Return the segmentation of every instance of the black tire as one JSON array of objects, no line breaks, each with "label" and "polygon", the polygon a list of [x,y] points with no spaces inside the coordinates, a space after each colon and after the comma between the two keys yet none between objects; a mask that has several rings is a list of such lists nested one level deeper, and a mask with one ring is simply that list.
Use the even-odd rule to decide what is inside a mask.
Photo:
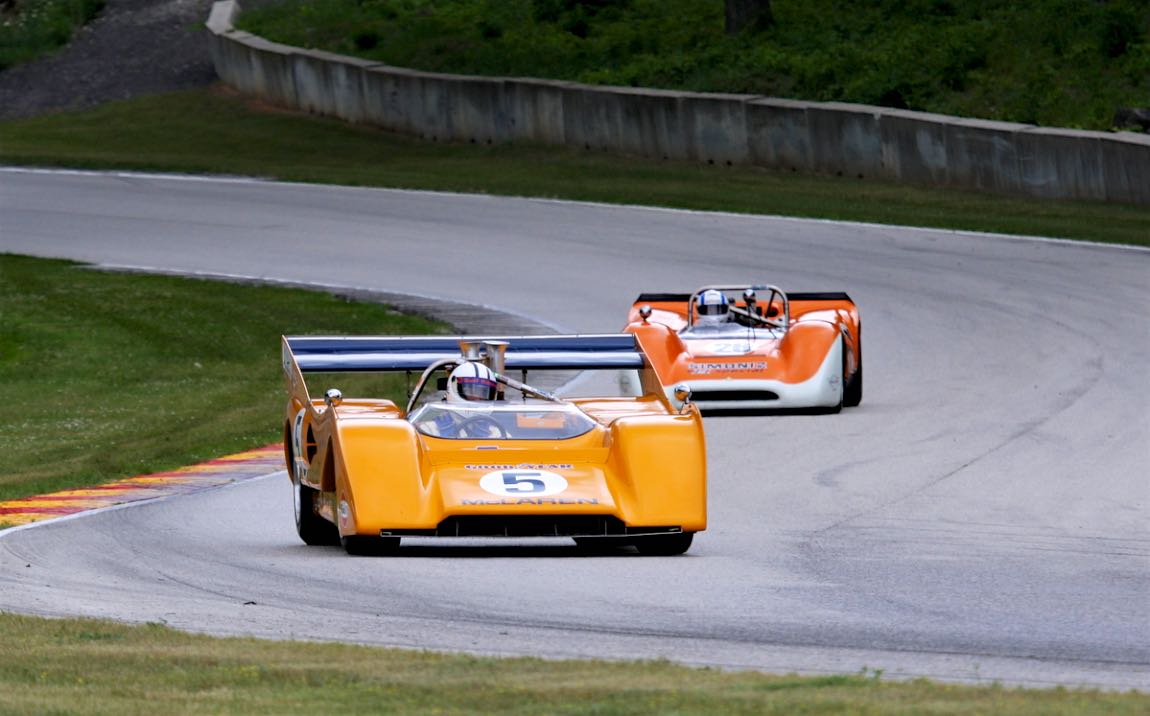
[{"label": "black tire", "polygon": [[694,533],[675,533],[673,534],[648,536],[636,539],[633,544],[642,556],[671,556],[683,554],[689,549],[692,543]]},{"label": "black tire", "polygon": [[398,550],[400,542],[400,537],[375,537],[359,535],[341,537],[340,542],[349,555],[358,556],[383,556],[395,554]]},{"label": "black tire", "polygon": [[861,402],[863,394],[863,367],[861,351],[861,322],[860,322],[856,339],[856,343],[858,356],[858,368],[844,387],[844,396],[843,405],[846,407],[857,407]]},{"label": "black tire", "polygon": [[295,522],[298,535],[304,543],[313,546],[327,546],[339,544],[339,534],[335,525],[318,515],[315,510],[315,502],[319,492],[302,484],[297,475],[293,480]]}]

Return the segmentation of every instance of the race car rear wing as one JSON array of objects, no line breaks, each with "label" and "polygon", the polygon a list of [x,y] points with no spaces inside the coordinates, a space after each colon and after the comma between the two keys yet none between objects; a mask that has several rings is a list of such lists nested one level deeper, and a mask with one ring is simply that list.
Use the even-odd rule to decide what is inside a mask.
[{"label": "race car rear wing", "polygon": [[398,337],[380,336],[358,337],[282,337],[282,366],[293,396],[302,404],[311,401],[304,374],[340,372],[404,372],[421,374],[414,387],[409,386],[407,412],[411,411],[436,371],[450,369],[462,361],[475,360],[485,363],[497,373],[501,383],[524,393],[554,401],[555,396],[517,381],[504,374],[505,370],[522,371],[525,381],[528,370],[573,370],[628,369],[637,371],[646,390],[663,398],[663,391],[635,335],[629,334],[492,337]]},{"label": "race car rear wing", "polygon": [[[790,301],[851,301],[849,295],[844,292],[785,292]],[[693,294],[689,293],[642,293],[635,299],[634,304],[653,303],[662,303],[687,302]]]},{"label": "race car rear wing", "polygon": [[293,362],[301,373],[328,372],[374,372],[421,371],[436,362],[462,358],[465,344],[487,345],[493,342],[507,343],[502,365],[508,369],[523,370],[549,369],[568,370],[644,368],[644,356],[633,334],[603,334],[494,337],[283,337],[283,352],[285,372]]},{"label": "race car rear wing", "polygon": [[[774,323],[779,327],[787,327],[792,319],[817,311],[839,309],[853,312],[855,304],[846,292],[785,292],[777,287],[768,285],[751,285],[747,286],[706,286],[692,293],[652,292],[641,293],[634,301],[628,320],[632,323],[641,317],[644,306],[657,311],[667,311],[685,321],[688,329],[693,322],[694,314],[691,302],[705,290],[714,289],[725,291],[748,289],[755,291],[768,292],[766,299],[759,295],[760,306],[764,303],[771,304],[777,297],[779,305],[765,314],[769,318],[775,318]],[[756,310],[762,312],[763,308],[754,309],[744,300],[733,302],[731,311],[745,316],[747,311]]]}]

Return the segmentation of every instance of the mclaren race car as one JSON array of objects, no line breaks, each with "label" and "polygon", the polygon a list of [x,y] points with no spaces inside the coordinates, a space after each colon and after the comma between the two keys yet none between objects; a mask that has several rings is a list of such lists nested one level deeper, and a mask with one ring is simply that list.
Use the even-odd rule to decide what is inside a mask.
[{"label": "mclaren race car", "polygon": [[[593,336],[564,335],[478,339],[438,337],[283,337],[282,360],[289,390],[284,427],[285,458],[294,493],[295,518],[299,536],[309,545],[340,544],[351,554],[385,554],[396,550],[404,537],[570,537],[585,547],[633,546],[644,555],[671,555],[686,552],[695,533],[706,528],[705,449],[701,417],[683,388],[672,406],[637,336],[618,334]],[[527,383],[529,371],[613,371],[634,370],[641,388],[634,397],[563,398]],[[337,385],[350,372],[404,372],[416,379],[405,406],[377,397],[345,397]],[[331,387],[314,398],[305,381],[321,374]]]},{"label": "mclaren race car", "polygon": [[[854,303],[846,293],[787,293],[774,286],[727,286],[706,286],[692,293],[643,293],[634,301],[624,330],[639,337],[662,385],[687,387],[696,405],[704,412],[735,411],[808,410],[831,412],[861,404],[863,383],[860,316]],[[636,374],[624,371],[624,383],[631,393],[641,392]]]}]

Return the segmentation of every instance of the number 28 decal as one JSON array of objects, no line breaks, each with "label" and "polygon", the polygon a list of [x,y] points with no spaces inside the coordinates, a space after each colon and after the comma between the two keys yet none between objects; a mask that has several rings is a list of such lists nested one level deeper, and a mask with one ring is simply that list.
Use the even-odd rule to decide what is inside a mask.
[{"label": "number 28 decal", "polygon": [[487,473],[481,477],[479,483],[481,488],[494,495],[509,497],[528,495],[535,496],[548,496],[564,492],[568,486],[566,479],[560,475],[552,472],[537,470],[502,470]]},{"label": "number 28 decal", "polygon": [[753,348],[748,340],[721,340],[711,342],[707,347],[710,352],[717,355],[742,355],[748,353]]}]

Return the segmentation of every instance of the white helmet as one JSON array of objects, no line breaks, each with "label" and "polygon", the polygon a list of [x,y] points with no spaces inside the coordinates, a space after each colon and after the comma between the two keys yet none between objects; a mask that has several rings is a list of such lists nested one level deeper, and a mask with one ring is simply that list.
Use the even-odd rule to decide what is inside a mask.
[{"label": "white helmet", "polygon": [[456,367],[450,375],[447,385],[447,401],[454,402],[491,401],[496,399],[498,391],[498,385],[494,373],[484,364],[473,362],[465,362]]},{"label": "white helmet", "polygon": [[717,290],[711,289],[705,291],[698,296],[696,303],[697,322],[702,325],[716,325],[726,322],[728,318],[729,302],[725,295]]}]

